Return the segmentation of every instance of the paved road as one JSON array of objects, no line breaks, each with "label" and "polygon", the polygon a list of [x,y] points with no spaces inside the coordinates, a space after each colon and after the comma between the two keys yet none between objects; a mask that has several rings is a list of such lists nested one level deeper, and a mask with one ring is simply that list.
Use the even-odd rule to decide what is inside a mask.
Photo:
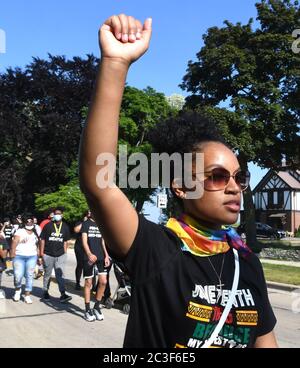
[{"label": "paved road", "polygon": [[[74,279],[75,257],[73,251],[69,250],[68,259],[66,270],[67,284],[67,292],[72,295],[73,299],[65,305],[60,303],[58,299],[60,295],[56,283],[51,283],[49,294],[53,297],[50,302],[45,303],[39,300],[42,295],[42,279],[34,280],[33,301],[33,305],[28,305],[23,302],[16,303],[11,300],[14,293],[13,288],[13,276],[3,275],[3,285],[6,292],[7,301],[0,301],[0,325],[1,331],[8,331],[4,335],[0,342],[0,347],[64,347],[69,348],[90,347],[113,348],[122,347],[123,339],[128,316],[124,314],[118,309],[103,309],[104,321],[86,322],[83,318],[83,314],[84,302],[81,293],[74,290]],[[111,273],[111,288],[114,292],[117,284],[112,270]]]},{"label": "paved road", "polygon": [[279,291],[275,289],[268,289],[270,301],[277,319],[277,324],[275,330],[278,342],[280,347],[285,348],[300,348],[300,289],[290,292]]},{"label": "paved road", "polygon": [[[105,348],[122,347],[123,339],[127,320],[127,316],[118,309],[103,309],[105,320],[88,323],[83,318],[83,298],[79,292],[74,291],[74,271],[75,261],[74,252],[70,250],[68,256],[68,261],[66,270],[68,291],[73,297],[72,301],[65,306],[58,302],[59,294],[56,283],[51,283],[50,293],[53,297],[51,302],[46,303],[39,301],[42,294],[42,279],[35,280],[33,294],[33,305],[27,305],[22,302],[16,303],[11,300],[13,293],[13,277],[4,275],[3,285],[7,295],[7,301],[0,301],[0,325],[1,331],[7,331],[0,340],[0,347],[71,347],[76,348],[83,347],[98,347]],[[295,294],[270,289],[270,299],[278,320],[276,331],[280,347],[300,347],[300,292]],[[111,283],[113,292],[117,284],[112,271],[111,274]]]}]

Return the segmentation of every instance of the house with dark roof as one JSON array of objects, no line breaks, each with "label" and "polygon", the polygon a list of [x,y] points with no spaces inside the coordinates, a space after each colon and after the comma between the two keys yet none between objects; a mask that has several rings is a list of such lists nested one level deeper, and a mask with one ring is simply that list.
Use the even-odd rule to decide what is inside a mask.
[{"label": "house with dark roof", "polygon": [[292,170],[283,165],[278,171],[274,170],[269,170],[267,173],[257,185],[253,191],[254,202],[257,222],[265,223],[275,228],[293,233],[299,228],[300,224],[300,170]]}]

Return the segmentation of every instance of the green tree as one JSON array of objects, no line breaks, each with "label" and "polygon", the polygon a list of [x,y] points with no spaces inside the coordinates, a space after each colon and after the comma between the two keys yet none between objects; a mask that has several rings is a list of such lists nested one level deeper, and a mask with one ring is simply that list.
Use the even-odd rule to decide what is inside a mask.
[{"label": "green tree", "polygon": [[33,62],[22,70],[18,68],[8,70],[0,75],[0,130],[5,133],[1,137],[0,154],[0,167],[1,171],[0,186],[0,216],[23,211],[34,211],[34,193],[49,193],[57,190],[60,185],[67,183],[67,170],[73,160],[76,159],[81,131],[82,116],[81,112],[83,107],[88,105],[97,70],[98,59],[91,55],[84,58],[74,57],[71,61],[62,56],[49,56],[47,60],[33,58]]},{"label": "green tree", "polygon": [[65,209],[64,213],[64,217],[66,221],[70,222],[74,222],[82,218],[83,213],[88,209],[88,206],[86,200],[79,187],[78,172],[78,164],[75,160],[67,172],[67,176],[70,181],[65,185],[60,185],[58,190],[54,192],[46,194],[35,194],[35,207],[39,212],[43,212],[49,208],[54,207],[61,206]]},{"label": "green tree", "polygon": [[176,95],[175,93],[170,96],[167,97],[167,100],[170,106],[176,110],[178,111],[182,110],[185,104],[185,98],[183,95],[177,94]]},{"label": "green tree", "polygon": [[[9,69],[0,75],[0,130],[6,133],[1,137],[0,154],[0,167],[1,171],[0,186],[0,216],[24,211],[29,212],[34,211],[35,193],[43,194],[56,193],[61,186],[68,185],[69,180],[67,172],[72,162],[77,158],[80,136],[98,67],[98,59],[91,54],[84,58],[74,57],[71,61],[62,56],[49,55],[47,60],[36,58],[23,70],[19,68]],[[120,119],[120,143],[127,145],[129,154],[136,151],[142,151],[149,156],[151,149],[147,140],[147,133],[150,127],[158,121],[165,118],[172,110],[166,100],[164,95],[149,87],[143,90],[127,86],[125,90]],[[154,191],[146,189],[134,190],[127,189],[126,193],[135,204],[138,210],[142,208],[144,201],[148,199]]]},{"label": "green tree", "polygon": [[[127,147],[128,156],[133,153],[140,152],[144,153],[149,160],[152,148],[147,139],[147,134],[150,128],[154,126],[157,122],[175,112],[169,105],[164,95],[149,87],[143,90],[127,86],[125,89],[120,117],[119,144]],[[80,193],[78,175],[78,163],[76,159],[66,172],[65,176],[67,180],[65,184],[59,186],[59,189],[53,192],[44,194],[36,194],[35,206],[40,212],[47,208],[59,205],[66,207],[65,218],[72,221],[80,218],[87,205],[83,195]],[[151,188],[124,188],[123,191],[134,205],[138,212],[141,212],[145,201],[151,201],[151,198],[157,189]],[[81,111],[83,120],[87,117],[88,110],[85,106]],[[128,173],[134,168],[128,165],[127,169]],[[150,166],[149,168],[149,183],[150,181]]]},{"label": "green tree", "polygon": [[[171,115],[176,113],[176,110],[170,106],[164,94],[156,91],[151,87],[141,90],[130,86],[126,86],[122,102],[120,118],[119,143],[127,146],[128,155],[138,152],[146,154],[149,163],[152,147],[148,140],[148,134],[152,127],[160,121],[165,119]],[[128,188],[122,189],[127,196],[135,206],[136,210],[139,212],[141,211],[145,202],[148,201],[152,202],[152,197],[156,192],[156,188],[147,187],[149,188]],[[149,165],[148,170],[148,182],[150,185],[150,178],[151,174]],[[128,173],[134,167],[128,166]]]},{"label": "green tree", "polygon": [[[292,166],[299,166],[299,115],[300,101],[299,97],[300,77],[300,55],[292,52],[291,47],[294,40],[292,36],[293,29],[300,28],[300,10],[298,1],[286,0],[266,0],[256,4],[258,21],[261,26],[254,30],[252,18],[245,26],[240,23],[235,24],[225,21],[222,28],[215,27],[209,28],[207,32],[203,37],[204,45],[197,55],[197,61],[189,61],[187,72],[180,87],[191,93],[187,98],[186,107],[200,110],[213,117],[231,146],[237,151],[240,164],[243,169],[247,169],[249,161],[253,161],[262,167],[269,168],[279,167],[284,154]],[[247,241],[250,246],[256,246],[256,233],[254,219],[255,212],[250,187],[244,194],[244,201],[246,213],[246,225]],[[227,109],[221,106],[227,104]]]}]

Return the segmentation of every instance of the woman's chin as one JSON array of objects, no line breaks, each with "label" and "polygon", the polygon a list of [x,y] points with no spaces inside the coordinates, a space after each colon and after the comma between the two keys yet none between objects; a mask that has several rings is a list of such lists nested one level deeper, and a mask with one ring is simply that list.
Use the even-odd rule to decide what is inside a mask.
[{"label": "woman's chin", "polygon": [[238,213],[236,214],[232,214],[224,216],[223,220],[223,224],[226,225],[232,225],[236,223],[238,219],[239,215]]}]

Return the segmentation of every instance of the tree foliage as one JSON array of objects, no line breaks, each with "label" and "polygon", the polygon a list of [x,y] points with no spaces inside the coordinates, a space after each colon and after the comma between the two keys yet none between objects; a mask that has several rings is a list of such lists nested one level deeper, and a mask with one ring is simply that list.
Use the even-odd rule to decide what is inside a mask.
[{"label": "tree foliage", "polygon": [[[197,55],[197,61],[189,62],[187,72],[183,79],[182,88],[191,93],[187,100],[188,107],[201,109],[211,107],[208,111],[224,122],[229,117],[228,125],[221,123],[230,143],[249,160],[256,162],[261,166],[269,168],[278,166],[285,154],[291,163],[297,164],[297,154],[296,149],[299,145],[299,113],[300,101],[299,97],[300,75],[300,55],[293,53],[291,48],[293,40],[292,33],[295,28],[300,28],[300,9],[297,1],[289,1],[269,0],[256,4],[258,14],[257,19],[260,23],[260,28],[254,30],[252,18],[245,26],[240,23],[235,24],[225,21],[223,28],[211,27],[203,37],[205,45]],[[229,108],[221,108],[222,103],[227,103]]]},{"label": "tree foliage", "polygon": [[34,193],[51,193],[67,182],[67,170],[70,165],[77,155],[81,129],[82,116],[81,112],[84,106],[88,105],[96,73],[98,60],[90,54],[84,59],[78,57],[68,60],[62,56],[55,56],[49,55],[48,61],[34,57],[32,63],[23,70],[19,68],[9,69],[0,75],[0,129],[3,133],[0,148],[0,168],[1,172],[0,185],[0,216],[9,214],[34,210]]},{"label": "tree foliage", "polygon": [[81,191],[79,186],[78,173],[78,161],[73,161],[71,165],[66,174],[68,181],[67,185],[60,185],[58,190],[50,193],[43,194],[35,193],[35,207],[38,212],[43,212],[50,208],[54,208],[60,206],[64,208],[64,219],[69,222],[73,223],[82,218],[83,214],[87,211],[88,207],[85,197]]},{"label": "tree foliage", "polygon": [[[36,208],[41,211],[49,205],[61,204],[67,208],[66,216],[71,218],[80,213],[86,205],[78,190],[78,176],[76,169],[71,180],[68,170],[74,161],[76,166],[80,137],[86,116],[99,61],[96,57],[88,54],[86,58],[74,57],[71,61],[62,56],[49,55],[47,60],[36,58],[23,70],[19,68],[10,68],[4,73],[0,74],[0,128],[3,133],[0,148],[0,216],[21,212],[34,211],[36,197]],[[141,151],[149,156],[151,149],[147,140],[147,133],[150,127],[173,111],[168,104],[164,95],[149,87],[143,90],[127,86],[125,89],[120,118],[120,143],[128,145],[128,153]],[[150,190],[124,190],[132,202],[141,206],[154,191]],[[72,202],[70,193],[75,196]]]}]

